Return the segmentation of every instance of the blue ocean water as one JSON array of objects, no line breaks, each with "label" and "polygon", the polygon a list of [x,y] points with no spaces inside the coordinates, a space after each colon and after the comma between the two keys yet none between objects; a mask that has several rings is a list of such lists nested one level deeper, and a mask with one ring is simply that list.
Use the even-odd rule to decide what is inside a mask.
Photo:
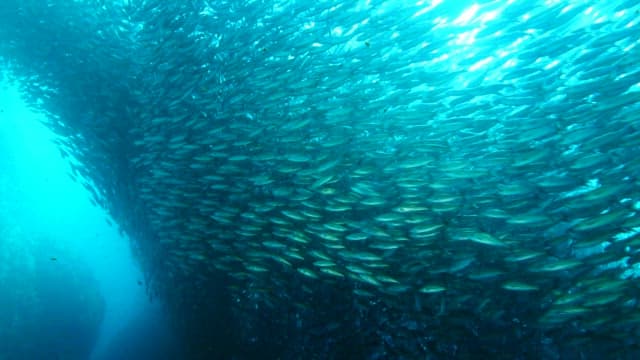
[{"label": "blue ocean water", "polygon": [[87,190],[79,183],[71,180],[69,163],[60,154],[54,142],[54,134],[41,123],[42,116],[29,110],[14,87],[2,83],[0,93],[0,236],[0,360],[40,359],[171,359],[169,348],[172,342],[160,300],[152,301],[146,293],[141,272],[132,257],[128,239],[119,234],[104,210],[92,204]]},{"label": "blue ocean water", "polygon": [[[636,282],[640,274],[640,117],[639,3],[633,0],[608,2],[581,0],[394,1],[144,0],[119,1],[7,0],[0,5],[0,63],[24,93],[26,102],[48,115],[25,114],[14,90],[7,91],[3,139],[2,269],[4,315],[0,348],[10,358],[177,358],[178,333],[190,358],[376,359],[455,358],[530,359],[638,358],[640,351],[640,296]],[[30,117],[38,117],[57,133],[56,138]],[[71,171],[75,184],[56,176]]]}]

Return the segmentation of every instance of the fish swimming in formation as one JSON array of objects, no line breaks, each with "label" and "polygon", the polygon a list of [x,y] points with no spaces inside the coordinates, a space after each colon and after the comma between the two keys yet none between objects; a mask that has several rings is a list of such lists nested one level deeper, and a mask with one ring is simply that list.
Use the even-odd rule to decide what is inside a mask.
[{"label": "fish swimming in formation", "polygon": [[[125,5],[94,0],[84,2],[9,0],[0,5],[0,53],[4,68],[20,83],[28,103],[48,116],[46,123],[58,135],[57,144],[73,163],[73,176],[90,190],[95,203],[106,208],[131,241],[146,274],[145,283],[168,302],[176,314],[205,306],[212,293],[205,285],[222,276],[238,322],[239,342],[266,344],[265,329],[279,335],[285,358],[312,352],[318,358],[338,358],[346,343],[362,345],[355,358],[465,357],[473,354],[496,358],[610,356],[582,333],[606,334],[620,343],[618,358],[635,355],[640,321],[638,309],[640,178],[640,87],[637,2],[482,1],[462,6],[462,2],[278,1],[192,1],[128,0]],[[319,330],[324,322],[336,325]]]}]

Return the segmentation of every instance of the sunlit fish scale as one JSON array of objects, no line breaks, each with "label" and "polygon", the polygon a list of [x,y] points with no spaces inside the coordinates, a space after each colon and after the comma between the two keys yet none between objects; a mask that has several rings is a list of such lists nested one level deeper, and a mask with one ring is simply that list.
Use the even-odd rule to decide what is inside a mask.
[{"label": "sunlit fish scale", "polygon": [[321,232],[316,234],[316,236],[317,236],[323,240],[325,240],[331,242],[337,242],[341,240],[341,237],[334,233],[325,232]]},{"label": "sunlit fish scale", "polygon": [[364,199],[360,201],[360,204],[373,207],[378,206],[382,206],[386,204],[387,202],[386,198],[380,197],[370,197]]},{"label": "sunlit fish scale", "polygon": [[378,287],[382,285],[378,280],[371,275],[367,273],[360,273],[362,274],[352,275],[351,274],[350,278],[356,280],[372,285]]},{"label": "sunlit fish scale", "polygon": [[396,295],[405,293],[411,289],[412,288],[408,285],[404,284],[394,284],[390,285],[387,285],[382,291],[392,295]]},{"label": "sunlit fish scale", "polygon": [[247,270],[257,273],[264,273],[269,271],[266,267],[259,265],[251,264],[249,264],[245,266]]},{"label": "sunlit fish scale", "polygon": [[640,91],[632,91],[630,92],[626,92],[620,95],[613,97],[608,98],[607,101],[599,102],[596,107],[596,111],[601,112],[614,110],[622,108],[622,107],[640,103]]},{"label": "sunlit fish scale", "polygon": [[249,159],[249,156],[245,155],[234,155],[227,157],[228,161],[235,162],[245,161]]},{"label": "sunlit fish scale", "polygon": [[[338,159],[328,161],[319,165],[315,170],[318,173],[323,173],[330,170],[334,169],[340,162],[340,161],[339,157]],[[331,177],[335,174],[330,174]]]},{"label": "sunlit fish scale", "polygon": [[213,158],[207,155],[199,155],[194,157],[193,156],[193,160],[197,161],[198,162],[208,162],[213,160]]},{"label": "sunlit fish scale", "polygon": [[205,175],[207,176],[203,176],[203,180],[204,180],[207,182],[221,182],[226,180],[226,178],[222,176],[218,175]]},{"label": "sunlit fish scale", "polygon": [[317,250],[312,250],[308,253],[315,258],[328,261],[331,261],[331,258]]},{"label": "sunlit fish scale", "polygon": [[367,298],[373,298],[374,296],[374,294],[369,291],[362,289],[358,288],[353,291],[356,295]]},{"label": "sunlit fish scale", "polygon": [[267,175],[261,175],[254,177],[250,178],[250,181],[256,186],[263,186],[268,185],[274,182],[274,180]]},{"label": "sunlit fish scale", "polygon": [[628,280],[621,279],[601,278],[603,279],[588,280],[579,282],[578,285],[583,287],[591,294],[605,292],[621,292],[623,287],[629,284]]},{"label": "sunlit fish scale", "polygon": [[369,166],[360,166],[358,167],[352,171],[352,175],[359,178],[361,177],[365,177],[375,173],[377,170],[376,168]]},{"label": "sunlit fish scale", "polygon": [[444,173],[456,172],[463,171],[468,168],[470,164],[467,160],[461,160],[458,158],[454,160],[450,160],[443,163],[439,164],[438,169],[442,171]]},{"label": "sunlit fish scale", "polygon": [[254,237],[258,235],[258,232],[254,231],[250,231],[242,229],[238,229],[234,232],[238,235],[245,238],[250,238]]},{"label": "sunlit fish scale", "polygon": [[403,220],[403,216],[397,213],[386,213],[376,216],[374,219],[379,222],[384,223],[386,223],[399,222]]},{"label": "sunlit fish scale", "polygon": [[582,261],[575,259],[563,259],[565,260],[550,261],[532,266],[529,269],[529,271],[534,272],[550,272],[563,271],[571,269],[582,265]]},{"label": "sunlit fish scale", "polygon": [[334,177],[331,173],[330,175],[324,176],[319,178],[312,183],[310,187],[312,189],[316,189],[332,181]]},{"label": "sunlit fish scale", "polygon": [[607,154],[599,153],[593,153],[589,154],[579,154],[576,158],[568,167],[573,170],[578,170],[582,171],[596,167],[601,167],[610,162],[610,158]]},{"label": "sunlit fish scale", "polygon": [[467,276],[469,279],[481,281],[486,280],[492,280],[505,274],[505,272],[500,270],[488,268],[486,269],[476,270],[472,270],[468,276]]},{"label": "sunlit fish scale", "polygon": [[566,132],[563,132],[561,138],[560,136],[559,142],[561,145],[565,145],[580,144],[584,142],[588,142],[589,139],[599,135],[597,127],[593,126],[575,127],[568,128]]},{"label": "sunlit fish scale", "polygon": [[345,137],[341,136],[333,136],[332,138],[326,139],[322,142],[319,145],[325,148],[333,148],[344,144],[349,140]]},{"label": "sunlit fish scale", "polygon": [[523,167],[539,163],[550,155],[551,151],[549,148],[542,148],[540,149],[536,149],[525,152],[518,152],[514,154],[514,160],[511,166],[518,167]]},{"label": "sunlit fish scale", "polygon": [[444,286],[437,284],[428,284],[423,286],[419,289],[420,294],[421,293],[428,294],[433,294],[442,292],[447,290],[448,289]]},{"label": "sunlit fish scale", "polygon": [[335,267],[336,265],[333,261],[325,260],[318,260],[313,263],[314,266],[319,267]]},{"label": "sunlit fish scale", "polygon": [[264,151],[257,154],[253,154],[252,157],[252,161],[254,161],[254,163],[268,163],[272,161],[276,161],[278,159],[276,154],[271,152],[267,152],[265,149]]},{"label": "sunlit fish scale", "polygon": [[303,261],[304,259],[304,257],[297,251],[295,251],[291,249],[285,249],[283,252],[283,254],[289,258],[296,260]]},{"label": "sunlit fish scale", "polygon": [[363,196],[374,197],[379,197],[381,196],[377,191],[373,189],[373,185],[368,183],[361,182],[354,184],[351,188],[351,190],[355,193]]},{"label": "sunlit fish scale", "polygon": [[273,224],[283,226],[290,226],[293,224],[288,220],[280,217],[274,216],[272,216],[268,218],[268,221]]},{"label": "sunlit fish scale", "polygon": [[278,250],[286,248],[286,245],[281,243],[277,241],[269,240],[265,241],[263,241],[262,244],[264,246],[271,249]]},{"label": "sunlit fish scale", "polygon": [[529,184],[521,182],[514,182],[507,184],[498,184],[498,193],[503,196],[517,197],[518,196],[531,196],[533,192],[533,188]]},{"label": "sunlit fish scale", "polygon": [[304,216],[300,215],[297,211],[291,210],[282,210],[281,213],[288,218],[294,220],[300,221],[305,220]]},{"label": "sunlit fish scale", "polygon": [[358,196],[351,193],[347,194],[342,193],[338,193],[333,196],[332,195],[331,201],[339,203],[346,204],[350,205],[355,204],[358,202]]},{"label": "sunlit fish scale", "polygon": [[283,164],[279,164],[279,166],[275,168],[276,171],[283,174],[291,174],[295,173],[301,169],[299,165],[299,163],[293,162],[293,164],[289,165]]},{"label": "sunlit fish scale", "polygon": [[[283,135],[281,133],[278,138],[278,142],[281,144],[299,144],[304,142],[304,137],[302,132],[294,132],[292,133],[287,134]],[[296,156],[301,154],[293,154],[296,155]]]},{"label": "sunlit fish scale", "polygon": [[554,306],[546,313],[542,316],[539,320],[542,325],[547,324],[551,325],[564,323],[569,320],[573,319],[579,316],[586,314],[590,311],[588,308],[581,306]]},{"label": "sunlit fish scale", "polygon": [[469,255],[461,254],[461,257],[454,260],[450,265],[447,270],[449,273],[453,273],[460,272],[466,269],[471,265],[475,263],[476,263],[477,258],[473,255]]},{"label": "sunlit fish scale", "polygon": [[309,124],[311,123],[312,119],[310,118],[305,118],[307,119],[302,119],[298,120],[290,121],[281,127],[282,130],[289,131],[298,130],[305,127]]},{"label": "sunlit fish scale", "polygon": [[600,150],[606,148],[610,148],[615,147],[618,140],[628,134],[621,125],[620,130],[616,131],[609,131],[602,134],[596,137],[592,138],[588,142],[581,145],[581,149],[588,152],[592,152]]},{"label": "sunlit fish scale", "polygon": [[190,258],[198,261],[202,261],[207,260],[207,258],[205,254],[198,252],[190,252],[189,255]]},{"label": "sunlit fish scale", "polygon": [[340,232],[343,232],[348,230],[348,228],[344,226],[344,223],[340,222],[331,222],[323,224],[323,227],[329,230]]},{"label": "sunlit fish scale", "polygon": [[314,181],[314,177],[313,176],[314,172],[313,169],[309,168],[305,169],[303,168],[296,172],[296,173],[294,177],[293,178],[293,182],[296,186],[300,185],[301,188],[305,188],[309,186]]},{"label": "sunlit fish scale", "polygon": [[328,267],[323,267],[319,269],[320,272],[336,277],[340,278],[344,278],[345,276],[345,275],[334,268]]},{"label": "sunlit fish scale", "polygon": [[270,257],[273,260],[278,263],[279,263],[288,267],[292,267],[292,266],[291,262],[280,256],[273,254],[271,254]]},{"label": "sunlit fish scale", "polygon": [[621,183],[605,184],[582,195],[581,198],[586,202],[592,203],[600,202],[607,203],[609,199],[617,197],[621,194],[625,193],[629,190],[630,184],[629,182],[619,182]]},{"label": "sunlit fish scale", "polygon": [[617,293],[606,293],[594,295],[589,295],[582,304],[583,306],[588,307],[597,307],[611,304],[622,297],[622,293]]},{"label": "sunlit fish scale", "polygon": [[299,273],[307,277],[314,279],[318,279],[318,275],[314,272],[312,270],[305,268],[301,267],[296,270],[299,272]]},{"label": "sunlit fish scale", "polygon": [[488,173],[488,169],[485,169],[476,167],[474,168],[469,168],[464,170],[456,171],[452,171],[446,172],[445,176],[450,179],[462,180],[463,179],[474,179],[486,176]]},{"label": "sunlit fish scale", "polygon": [[334,241],[332,242],[326,242],[322,243],[322,246],[331,251],[340,251],[345,249],[346,247],[340,242]]},{"label": "sunlit fish scale", "polygon": [[376,276],[375,274],[376,279],[384,283],[399,284],[400,282],[392,277],[385,275],[381,274],[377,274]]},{"label": "sunlit fish scale", "polygon": [[509,281],[502,284],[501,287],[506,290],[513,291],[521,291],[525,292],[530,291],[535,291],[539,289],[538,286],[533,285],[522,282],[516,281]]},{"label": "sunlit fish scale", "polygon": [[511,215],[507,212],[503,210],[499,209],[487,209],[481,213],[481,216],[486,218],[497,219],[508,219]]},{"label": "sunlit fish scale", "polygon": [[509,255],[505,257],[505,261],[512,262],[520,262],[525,261],[536,258],[545,254],[541,252],[523,249],[516,249]]},{"label": "sunlit fish scale", "polygon": [[[564,193],[564,197],[569,198],[560,204],[563,207],[560,209],[566,209],[571,211],[576,214],[583,212],[593,213],[597,206],[602,205],[599,202],[585,201],[583,197],[577,196],[572,197],[570,196],[582,191],[582,189],[578,188],[572,191]],[[573,222],[577,224],[577,221]]]},{"label": "sunlit fish scale", "polygon": [[395,181],[395,185],[400,188],[404,189],[408,191],[418,191],[421,187],[425,186],[425,184],[424,180],[420,179],[409,179],[405,178],[403,179],[399,179]]},{"label": "sunlit fish scale", "polygon": [[311,210],[302,209],[301,208],[300,213],[307,218],[314,220],[320,219],[324,216],[318,212]]},{"label": "sunlit fish scale", "polygon": [[456,204],[460,202],[462,198],[459,194],[455,193],[438,192],[433,194],[429,196],[425,199],[428,203],[439,205],[452,204]]},{"label": "sunlit fish scale", "polygon": [[556,135],[557,130],[555,126],[541,122],[540,124],[531,124],[535,126],[525,128],[520,130],[517,134],[517,141],[521,143],[528,143],[532,141],[539,140],[544,140],[548,141],[552,136]]},{"label": "sunlit fish scale", "polygon": [[360,229],[363,232],[377,239],[390,240],[393,236],[388,232],[377,226],[366,226],[369,225],[368,223],[363,225]]},{"label": "sunlit fish scale", "polygon": [[439,238],[440,234],[439,232],[434,232],[428,233],[430,232],[420,233],[410,232],[408,237],[415,241],[415,245],[423,246],[432,243]]},{"label": "sunlit fish scale", "polygon": [[625,258],[621,256],[621,251],[611,251],[595,252],[591,254],[587,257],[580,259],[586,267],[600,266],[605,268],[613,266],[614,264],[618,264],[615,266],[621,266],[625,262]]},{"label": "sunlit fish scale", "polygon": [[347,264],[345,267],[351,272],[355,274],[365,274],[369,272],[369,271],[355,264]]},{"label": "sunlit fish scale", "polygon": [[368,245],[369,248],[378,250],[382,250],[386,251],[395,250],[401,247],[401,243],[396,243],[382,242],[376,241],[378,242],[373,242]]},{"label": "sunlit fish scale", "polygon": [[540,214],[519,214],[517,215],[513,215],[507,218],[506,222],[511,225],[523,225],[529,227],[533,227],[546,226],[551,224],[552,220],[547,216]]},{"label": "sunlit fish scale", "polygon": [[452,232],[450,235],[451,240],[456,241],[469,241],[480,244],[496,247],[503,247],[507,245],[506,243],[487,233],[476,231],[471,229],[465,230],[464,229]]},{"label": "sunlit fish scale", "polygon": [[395,168],[398,169],[404,170],[425,167],[433,163],[433,159],[411,159],[406,161],[400,162],[394,165]]},{"label": "sunlit fish scale", "polygon": [[560,190],[569,189],[577,186],[578,182],[575,178],[562,174],[547,174],[539,177],[533,180],[535,185],[549,191],[552,190]]},{"label": "sunlit fish scale", "polygon": [[223,216],[222,216],[219,214],[213,214],[215,215],[210,215],[210,218],[214,220],[219,223],[228,225],[232,225],[233,224],[233,220],[230,218]]},{"label": "sunlit fish scale", "polygon": [[437,223],[428,223],[426,224],[420,225],[412,227],[410,231],[413,234],[426,234],[424,233],[430,234],[436,232],[441,229],[444,225],[445,224]]},{"label": "sunlit fish scale", "polygon": [[595,230],[616,225],[624,221],[624,219],[632,213],[626,209],[617,209],[607,212],[609,213],[602,214],[585,219],[574,226],[572,229],[581,232],[586,232]]},{"label": "sunlit fish scale", "polygon": [[279,235],[279,236],[296,243],[305,244],[309,243],[310,239],[303,233],[298,231],[284,232],[279,234],[277,231],[274,231],[274,235]]},{"label": "sunlit fish scale", "polygon": [[325,210],[330,212],[339,213],[348,211],[352,209],[353,208],[349,205],[345,204],[330,204],[325,207]]},{"label": "sunlit fish scale", "polygon": [[232,164],[224,164],[226,165],[219,166],[217,169],[218,172],[222,174],[233,175],[238,174],[242,174],[243,172],[242,168]]},{"label": "sunlit fish scale", "polygon": [[364,233],[352,233],[346,236],[346,240],[351,241],[361,241],[365,240],[369,238],[369,235]]},{"label": "sunlit fish scale", "polygon": [[364,252],[354,252],[344,251],[339,253],[339,256],[347,260],[351,260],[368,261],[373,262],[382,260],[382,258],[372,253]]},{"label": "sunlit fish scale", "polygon": [[312,198],[314,194],[310,191],[305,189],[297,189],[297,191],[290,196],[290,200],[294,202],[300,202],[305,201]]},{"label": "sunlit fish scale", "polygon": [[576,291],[575,289],[571,289],[572,292],[556,292],[558,296],[553,302],[554,305],[566,305],[582,303],[584,299],[585,295],[582,291]]},{"label": "sunlit fish scale", "polygon": [[427,207],[415,204],[402,204],[398,206],[397,206],[392,209],[392,211],[399,213],[403,213],[422,212],[426,211],[429,209]]}]

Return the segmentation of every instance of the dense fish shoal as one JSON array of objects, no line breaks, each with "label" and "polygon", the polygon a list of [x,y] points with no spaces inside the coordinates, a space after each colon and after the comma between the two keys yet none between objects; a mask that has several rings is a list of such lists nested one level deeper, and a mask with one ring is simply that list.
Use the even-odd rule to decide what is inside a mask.
[{"label": "dense fish shoal", "polygon": [[[229,356],[262,348],[289,359],[312,353],[319,358],[340,358],[349,349],[351,358],[463,357],[472,354],[510,358],[614,355],[624,359],[637,353],[638,309],[640,176],[640,88],[638,23],[640,6],[631,1],[438,2],[420,3],[352,1],[128,1],[123,4],[95,0],[79,2],[12,0],[0,4],[0,59],[6,76],[20,85],[28,103],[45,114],[63,155],[71,159],[74,178],[83,183],[132,241],[132,246],[146,273],[149,293],[167,300],[195,353]],[[225,338],[202,318],[228,321],[230,344],[211,349],[193,338]]]}]

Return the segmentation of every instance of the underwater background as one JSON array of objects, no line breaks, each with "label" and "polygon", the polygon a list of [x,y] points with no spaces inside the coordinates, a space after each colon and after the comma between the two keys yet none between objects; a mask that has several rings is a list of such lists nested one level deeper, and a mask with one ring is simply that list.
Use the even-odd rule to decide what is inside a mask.
[{"label": "underwater background", "polygon": [[[143,277],[131,256],[127,241],[108,222],[109,216],[102,210],[90,204],[88,192],[68,176],[69,167],[53,143],[52,133],[41,124],[41,116],[29,110],[16,89],[5,83],[0,92],[0,184],[0,255],[2,259],[0,270],[0,301],[3,309],[0,324],[0,359],[92,359],[177,358],[169,349],[172,340],[160,304],[151,303],[139,283]],[[168,346],[147,343],[147,337],[163,340]]]},{"label": "underwater background", "polygon": [[431,1],[315,0],[3,0],[0,11],[0,359],[640,359],[640,214],[640,3],[633,1],[555,0]]}]

